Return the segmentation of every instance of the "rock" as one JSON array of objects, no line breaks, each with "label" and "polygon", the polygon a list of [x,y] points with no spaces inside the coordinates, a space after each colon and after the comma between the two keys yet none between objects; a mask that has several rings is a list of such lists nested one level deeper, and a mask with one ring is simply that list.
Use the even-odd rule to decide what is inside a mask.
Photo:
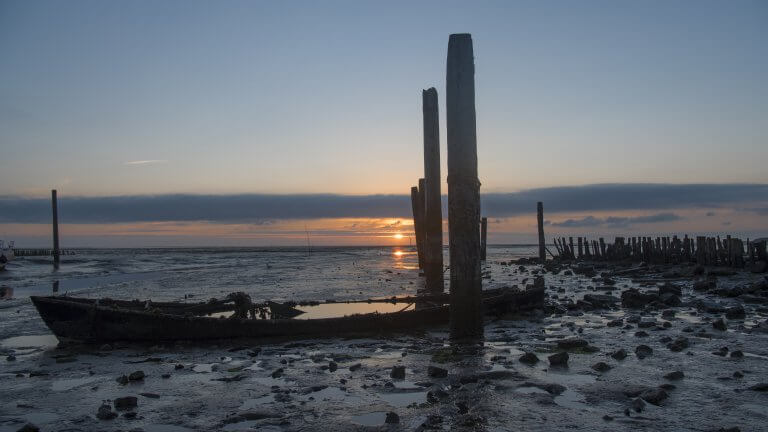
[{"label": "rock", "polygon": [[137,407],[137,398],[133,396],[127,396],[125,397],[121,397],[114,400],[114,405],[115,409],[121,411],[125,410],[129,410]]},{"label": "rock", "polygon": [[712,326],[714,329],[722,331],[726,331],[727,327],[726,323],[723,318],[718,318],[717,320],[713,321]]},{"label": "rock", "polygon": [[768,382],[764,382],[766,383],[759,383],[749,387],[749,390],[756,391],[764,392],[768,391]]},{"label": "rock", "polygon": [[284,370],[283,368],[279,368],[277,369],[271,373],[271,377],[274,378],[279,378],[283,376]]},{"label": "rock", "polygon": [[677,307],[682,305],[682,301],[679,296],[671,293],[664,293],[659,295],[659,301],[668,306]]},{"label": "rock", "polygon": [[668,394],[664,389],[660,388],[656,388],[654,389],[650,389],[645,391],[640,394],[640,398],[641,398],[647,402],[657,406],[661,404],[662,401],[668,398]]},{"label": "rock", "polygon": [[622,348],[617,350],[610,354],[611,357],[617,360],[622,360],[627,357],[627,353],[625,349]]},{"label": "rock", "polygon": [[664,379],[665,378],[669,380],[679,380],[683,378],[684,378],[684,373],[681,371],[674,371],[664,375]]},{"label": "rock", "polygon": [[639,413],[643,411],[646,405],[646,404],[641,398],[637,398],[632,401],[632,402],[631,406],[634,411]]},{"label": "rock", "polygon": [[534,353],[530,352],[525,352],[519,359],[520,362],[526,364],[531,365],[536,364],[539,360],[539,359]]},{"label": "rock", "polygon": [[607,323],[607,326],[610,327],[619,327],[623,325],[624,324],[623,319],[619,318],[618,319],[612,320]]},{"label": "rock", "polygon": [[548,355],[548,359],[551,366],[567,366],[569,356],[567,352],[560,352],[549,356]]},{"label": "rock", "polygon": [[649,336],[647,332],[643,331],[637,331],[639,332],[635,332],[635,337],[647,337]]},{"label": "rock", "polygon": [[338,368],[338,366],[336,362],[332,361],[330,361],[328,365],[328,370],[331,372],[335,372]]},{"label": "rock", "polygon": [[390,376],[391,378],[398,379],[404,379],[405,377],[405,367],[403,366],[394,366],[391,371]]},{"label": "rock", "polygon": [[734,351],[730,353],[730,357],[733,358],[743,358],[744,356],[744,355],[743,351],[739,350],[734,350]]},{"label": "rock", "polygon": [[184,365],[182,364],[176,364],[174,368],[176,369],[174,370],[179,370],[184,369]]},{"label": "rock", "polygon": [[138,393],[142,396],[153,399],[157,399],[160,398],[160,395],[154,393],[142,392],[143,393]]},{"label": "rock", "polygon": [[696,291],[708,291],[716,288],[716,279],[699,279],[693,282],[693,289]]},{"label": "rock", "polygon": [[434,366],[428,366],[428,376],[434,378],[444,378],[448,376],[448,371],[449,370]]},{"label": "rock", "polygon": [[675,352],[679,352],[689,347],[689,341],[687,337],[680,336],[666,346],[672,351]]},{"label": "rock", "polygon": [[591,366],[593,370],[600,372],[606,372],[613,368],[611,366],[604,362],[598,362]]},{"label": "rock", "polygon": [[353,372],[358,370],[361,369],[362,366],[361,363],[357,363],[350,366],[349,367],[349,371]]},{"label": "rock", "polygon": [[398,424],[400,420],[399,415],[394,412],[387,412],[385,420],[385,424]]},{"label": "rock", "polygon": [[594,294],[585,294],[583,300],[583,301],[589,303],[592,307],[597,308],[609,309],[619,302],[621,300],[618,298],[610,295]]},{"label": "rock", "polygon": [[653,349],[646,345],[640,345],[636,347],[635,351],[636,355],[639,359],[643,359],[653,354]]},{"label": "rock", "polygon": [[169,373],[165,373],[160,376],[162,377],[160,378],[167,379],[171,378],[171,374]]},{"label": "rock", "polygon": [[662,317],[667,319],[674,318],[676,314],[676,311],[672,309],[667,309],[663,311],[661,315]]},{"label": "rock", "polygon": [[11,354],[6,357],[6,361],[11,362],[15,361],[16,360],[16,356],[12,354]]},{"label": "rock", "polygon": [[728,355],[729,351],[728,347],[722,347],[717,350],[718,351],[713,351],[712,354],[724,357],[727,355]]},{"label": "rock", "polygon": [[622,307],[629,308],[642,308],[646,306],[652,302],[658,300],[658,296],[652,294],[648,294],[642,293],[638,290],[632,287],[631,289],[624,291],[621,296]]},{"label": "rock", "polygon": [[116,383],[117,382],[124,385],[128,383],[129,381],[128,377],[126,375],[122,375],[116,379]]},{"label": "rock", "polygon": [[744,307],[739,305],[726,309],[725,315],[727,319],[743,319],[746,317],[746,313]]},{"label": "rock", "polygon": [[39,432],[40,428],[37,426],[31,423],[27,423],[19,429],[18,430],[17,432]]},{"label": "rock", "polygon": [[102,404],[99,408],[97,412],[96,417],[101,420],[111,420],[117,417],[119,415],[112,411],[112,407],[107,404]]},{"label": "rock", "polygon": [[682,291],[680,287],[668,282],[665,283],[665,284],[660,287],[659,288],[659,295],[660,297],[665,294],[670,294],[678,296],[682,296]]},{"label": "rock", "polygon": [[128,377],[128,381],[140,381],[144,379],[146,375],[145,374],[142,370],[132,372]]},{"label": "rock", "polygon": [[586,340],[579,338],[568,338],[570,339],[565,339],[557,341],[557,348],[565,350],[571,349],[582,348],[587,346],[590,344]]},{"label": "rock", "polygon": [[606,414],[607,415],[605,415],[601,418],[606,421],[611,421],[615,419],[611,416]]}]

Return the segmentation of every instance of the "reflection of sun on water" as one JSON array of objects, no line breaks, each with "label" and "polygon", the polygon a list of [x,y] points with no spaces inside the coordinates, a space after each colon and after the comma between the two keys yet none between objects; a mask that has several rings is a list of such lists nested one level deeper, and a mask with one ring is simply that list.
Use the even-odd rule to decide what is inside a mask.
[{"label": "reflection of sun on water", "polygon": [[397,258],[401,258],[404,254],[405,253],[399,250],[397,250],[393,252],[393,255]]},{"label": "reflection of sun on water", "polygon": [[404,238],[403,234],[399,233],[397,233],[392,236],[395,239],[402,239]]}]

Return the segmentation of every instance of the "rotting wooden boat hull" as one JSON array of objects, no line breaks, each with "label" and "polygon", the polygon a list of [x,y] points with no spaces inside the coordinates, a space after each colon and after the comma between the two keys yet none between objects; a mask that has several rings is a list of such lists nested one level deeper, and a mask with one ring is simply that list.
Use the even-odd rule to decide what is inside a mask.
[{"label": "rotting wooden boat hull", "polygon": [[[186,315],[159,310],[149,311],[120,307],[116,301],[106,305],[99,304],[97,300],[47,296],[48,297],[30,297],[46,324],[59,339],[93,343],[120,341],[153,342],[182,340],[197,341],[243,338],[254,338],[329,337],[363,335],[409,330],[449,323],[449,307],[445,305],[385,314],[374,313],[322,319],[236,319]],[[512,290],[499,290],[485,297],[483,301],[486,312],[508,312],[529,310],[543,306],[544,290],[539,288],[524,291]]]}]

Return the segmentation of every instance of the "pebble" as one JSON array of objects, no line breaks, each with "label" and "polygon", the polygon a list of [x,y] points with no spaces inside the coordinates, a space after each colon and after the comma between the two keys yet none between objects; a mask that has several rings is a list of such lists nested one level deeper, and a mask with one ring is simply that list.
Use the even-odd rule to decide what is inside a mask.
[{"label": "pebble", "polygon": [[604,372],[609,371],[613,367],[604,362],[598,362],[591,366],[593,370],[600,372]]},{"label": "pebble", "polygon": [[385,420],[385,424],[398,424],[400,420],[400,419],[397,413],[393,412],[387,412]]},{"label": "pebble", "polygon": [[714,329],[722,331],[726,331],[727,329],[727,325],[723,318],[718,318],[717,320],[713,321],[712,326]]},{"label": "pebble", "polygon": [[405,366],[394,366],[391,371],[390,376],[391,378],[398,379],[404,379],[405,377]]},{"label": "pebble", "polygon": [[664,375],[664,379],[665,378],[669,380],[678,380],[682,379],[686,375],[681,371],[674,371]]},{"label": "pebble", "polygon": [[112,411],[112,407],[107,404],[102,404],[99,408],[97,412],[96,417],[101,420],[111,420],[117,417],[119,415]]},{"label": "pebble", "polygon": [[40,428],[37,426],[31,423],[27,423],[19,429],[18,430],[17,432],[39,432]]},{"label": "pebble", "polygon": [[622,348],[617,350],[610,354],[611,357],[617,360],[622,360],[627,357],[627,353],[625,349]]},{"label": "pebble", "polygon": [[646,345],[640,345],[636,347],[635,351],[636,355],[639,359],[643,359],[653,354],[653,349]]},{"label": "pebble", "polygon": [[525,352],[519,359],[520,362],[526,364],[531,365],[535,364],[539,362],[539,359],[534,353],[530,352]]},{"label": "pebble", "polygon": [[448,376],[448,370],[439,367],[433,366],[428,366],[428,376],[434,378],[444,378]]},{"label": "pebble", "polygon": [[146,375],[145,374],[142,370],[132,372],[128,377],[128,381],[140,381],[144,379]]},{"label": "pebble", "polygon": [[551,366],[567,366],[568,362],[569,356],[567,352],[561,352],[548,356],[549,362]]},{"label": "pebble", "polygon": [[127,396],[125,397],[121,397],[114,400],[114,406],[116,410],[129,410],[137,407],[137,398],[133,396]]}]

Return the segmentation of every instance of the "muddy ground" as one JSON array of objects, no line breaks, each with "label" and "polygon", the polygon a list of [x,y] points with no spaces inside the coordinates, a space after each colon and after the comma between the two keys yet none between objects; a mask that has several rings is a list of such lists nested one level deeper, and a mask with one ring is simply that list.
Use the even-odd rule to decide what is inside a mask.
[{"label": "muddy ground", "polygon": [[[682,266],[593,265],[543,267],[498,260],[486,264],[485,286],[532,284],[536,275],[543,275],[549,297],[546,309],[526,316],[488,317],[484,340],[474,344],[451,345],[445,328],[360,339],[301,340],[264,342],[227,341],[214,345],[167,344],[157,345],[58,346],[28,301],[0,309],[0,319],[34,329],[3,340],[0,349],[0,432],[16,431],[30,423],[45,431],[124,431],[177,432],[194,431],[435,430],[540,431],[563,430],[614,431],[635,430],[768,431],[768,282],[763,274]],[[564,357],[567,352],[567,363],[557,366],[550,364]]]}]

